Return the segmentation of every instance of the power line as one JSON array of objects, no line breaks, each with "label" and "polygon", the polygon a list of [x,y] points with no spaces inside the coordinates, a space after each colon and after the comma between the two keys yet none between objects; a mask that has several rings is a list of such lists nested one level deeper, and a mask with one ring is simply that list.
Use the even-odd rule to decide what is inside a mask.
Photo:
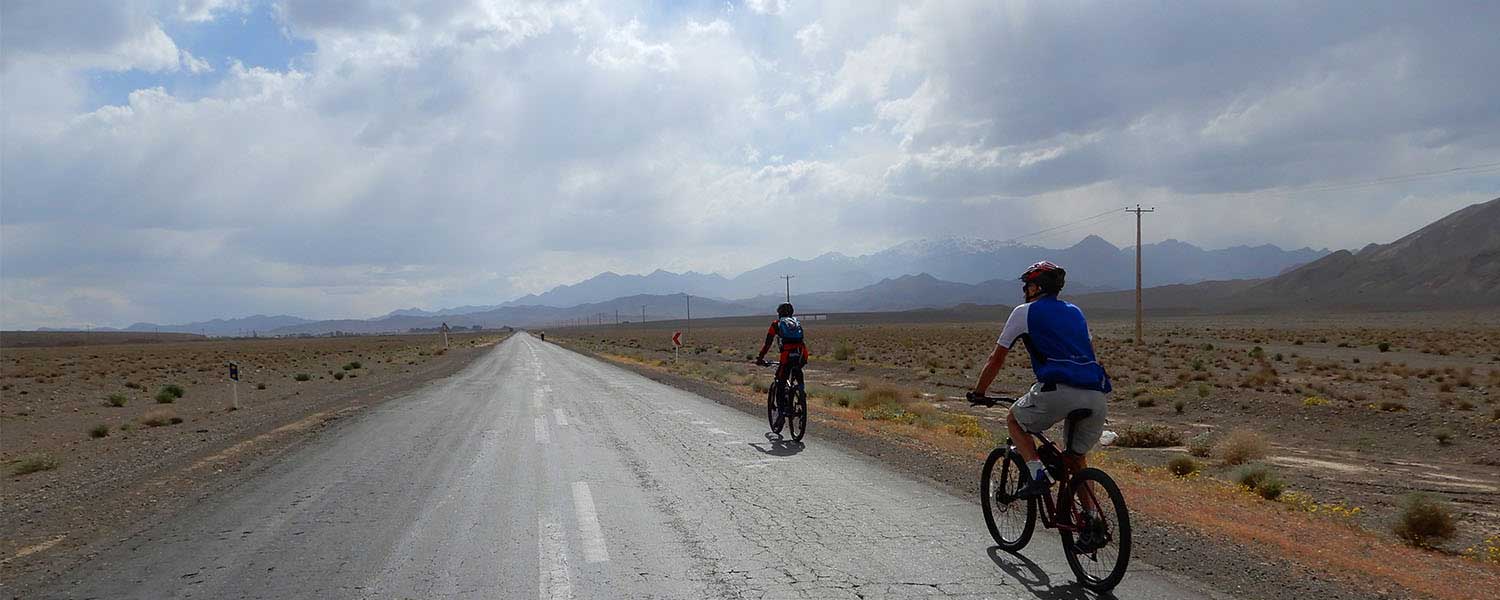
[{"label": "power line", "polygon": [[999,240],[1000,243],[1008,243],[1020,241],[1021,239],[1033,237],[1066,227],[1077,225],[1107,216],[1120,214],[1118,209],[1110,209],[1110,210],[1076,220],[1032,232],[1003,240]]},{"label": "power line", "polygon": [[1092,229],[1104,223],[1123,216],[1123,214],[1117,210],[1106,215],[1089,220],[1073,224],[1061,229],[1057,229],[1040,235],[1035,235],[1030,237],[1030,241],[1036,241],[1043,240],[1087,229]]},{"label": "power line", "polygon": [[[1459,175],[1479,175],[1491,173],[1500,173],[1500,162],[1489,162],[1462,166],[1446,169],[1399,174],[1364,180],[1348,181],[1336,183],[1316,183],[1280,188],[1276,192],[1256,191],[1210,194],[1204,196],[1246,196],[1258,198],[1281,198],[1300,194],[1357,189],[1427,180]],[[1078,231],[1108,217],[1121,215],[1117,210],[1111,210],[1004,240],[1000,243],[1016,242],[1025,239],[1038,240]],[[1185,197],[1158,199],[1158,204],[1172,204],[1181,202]]]},{"label": "power line", "polygon": [[1346,182],[1329,184],[1310,184],[1292,187],[1271,195],[1276,196],[1299,193],[1334,191],[1409,182],[1458,175],[1473,175],[1491,172],[1500,172],[1500,161],[1439,170],[1395,175],[1361,181]]}]

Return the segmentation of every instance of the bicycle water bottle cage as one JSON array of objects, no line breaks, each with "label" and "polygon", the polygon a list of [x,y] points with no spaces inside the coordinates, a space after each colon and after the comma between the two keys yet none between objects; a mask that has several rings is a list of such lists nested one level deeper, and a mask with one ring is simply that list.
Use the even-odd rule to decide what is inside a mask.
[{"label": "bicycle water bottle cage", "polygon": [[1092,409],[1076,409],[1069,412],[1065,419],[1067,423],[1067,438],[1064,445],[1064,451],[1075,456],[1081,455],[1073,451],[1073,436],[1076,429],[1076,424],[1081,420],[1089,418],[1092,414]]}]

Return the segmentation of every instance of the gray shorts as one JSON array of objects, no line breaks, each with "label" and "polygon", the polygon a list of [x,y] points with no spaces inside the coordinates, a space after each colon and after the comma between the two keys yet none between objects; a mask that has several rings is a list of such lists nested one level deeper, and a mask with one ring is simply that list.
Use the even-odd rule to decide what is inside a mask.
[{"label": "gray shorts", "polygon": [[[1085,454],[1095,446],[1104,430],[1107,407],[1107,396],[1103,392],[1073,387],[1062,384],[1051,384],[1035,383],[1029,392],[1013,403],[1010,412],[1027,432],[1040,433],[1065,419],[1070,412],[1079,409],[1088,409],[1093,412],[1090,416],[1078,421],[1072,434],[1072,448],[1064,448],[1076,454]],[[1067,443],[1069,433],[1065,425],[1064,438],[1056,440],[1060,445]]]}]

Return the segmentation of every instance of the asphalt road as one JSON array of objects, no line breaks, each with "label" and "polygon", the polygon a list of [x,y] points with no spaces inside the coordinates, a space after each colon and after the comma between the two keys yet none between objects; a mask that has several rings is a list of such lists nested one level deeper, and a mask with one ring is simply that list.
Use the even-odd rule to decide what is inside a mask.
[{"label": "asphalt road", "polygon": [[[457,375],[335,426],[281,458],[276,466],[123,543],[61,578],[42,597],[89,598],[847,598],[927,597],[1060,599],[1093,597],[1074,585],[1053,532],[1040,531],[1022,558],[993,550],[978,505],[886,468],[869,458],[819,442],[815,428],[802,448],[769,443],[764,420],[519,334]],[[1211,592],[1137,562],[1115,595],[1121,598],[1205,598]]]}]

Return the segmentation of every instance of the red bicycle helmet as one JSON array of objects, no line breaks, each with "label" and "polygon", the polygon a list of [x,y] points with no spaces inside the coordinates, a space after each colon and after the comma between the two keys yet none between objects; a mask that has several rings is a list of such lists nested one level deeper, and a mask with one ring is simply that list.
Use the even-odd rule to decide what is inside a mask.
[{"label": "red bicycle helmet", "polygon": [[1020,280],[1027,284],[1036,284],[1046,293],[1055,293],[1061,290],[1064,285],[1066,272],[1062,267],[1049,261],[1044,260],[1033,264],[1020,276]]}]

